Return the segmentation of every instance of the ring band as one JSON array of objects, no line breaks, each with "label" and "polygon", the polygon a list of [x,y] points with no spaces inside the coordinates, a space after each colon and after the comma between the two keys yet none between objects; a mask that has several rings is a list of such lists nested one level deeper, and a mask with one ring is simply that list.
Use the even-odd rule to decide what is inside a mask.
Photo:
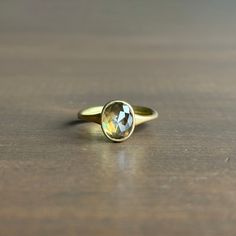
[{"label": "ring band", "polygon": [[103,131],[106,137],[110,140],[116,142],[121,142],[129,138],[133,132],[135,127],[136,126],[149,121],[156,119],[158,115],[157,111],[147,107],[137,106],[132,106],[124,101],[119,100],[115,100],[108,103],[104,106],[100,106],[92,107],[81,110],[78,114],[78,119],[90,122],[94,122],[100,124]]}]

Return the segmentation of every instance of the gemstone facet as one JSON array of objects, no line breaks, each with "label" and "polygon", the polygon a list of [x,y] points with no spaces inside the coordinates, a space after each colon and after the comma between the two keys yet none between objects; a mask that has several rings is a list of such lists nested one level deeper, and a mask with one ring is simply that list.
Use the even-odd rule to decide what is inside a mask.
[{"label": "gemstone facet", "polygon": [[126,140],[132,133],[134,129],[135,124],[134,119],[134,112],[132,108],[128,103],[121,101],[113,101],[104,106],[102,113],[101,119],[101,123],[102,129],[105,135],[111,140],[116,142],[120,142]]}]

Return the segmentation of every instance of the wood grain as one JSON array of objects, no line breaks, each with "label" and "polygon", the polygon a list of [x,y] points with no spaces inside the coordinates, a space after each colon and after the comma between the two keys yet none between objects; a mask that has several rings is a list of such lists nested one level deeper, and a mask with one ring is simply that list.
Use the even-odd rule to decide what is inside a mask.
[{"label": "wood grain", "polygon": [[[114,235],[147,235],[230,236],[236,234],[236,144],[236,47],[234,3],[213,1],[198,3],[191,1],[167,1],[128,2],[98,1],[29,1],[1,1],[0,6],[0,203],[0,235],[46,236],[51,235]],[[77,110],[92,105],[102,105],[112,99],[121,99],[133,104],[150,106],[158,110],[160,118],[138,128],[127,142],[116,144],[107,141],[97,124],[81,123],[76,121]]]}]

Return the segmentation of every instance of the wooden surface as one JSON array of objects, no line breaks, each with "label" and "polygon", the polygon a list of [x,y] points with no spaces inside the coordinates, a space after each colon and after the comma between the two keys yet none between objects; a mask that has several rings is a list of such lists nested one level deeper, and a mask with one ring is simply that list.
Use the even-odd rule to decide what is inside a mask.
[{"label": "wooden surface", "polygon": [[[110,236],[150,235],[227,236],[236,235],[236,78],[236,55],[235,4],[231,1],[133,1],[15,1],[0,2],[0,197],[0,235],[9,236],[95,235]],[[158,110],[161,118],[137,129],[128,141],[121,144],[110,143],[104,137],[99,126],[95,124],[81,124],[76,121],[76,114],[79,109],[92,105],[102,105],[112,99],[122,99],[134,104],[150,106]]]}]

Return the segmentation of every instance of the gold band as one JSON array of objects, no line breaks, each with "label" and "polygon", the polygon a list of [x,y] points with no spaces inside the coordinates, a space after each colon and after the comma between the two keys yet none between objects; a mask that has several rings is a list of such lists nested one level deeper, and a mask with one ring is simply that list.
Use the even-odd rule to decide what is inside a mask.
[{"label": "gold band", "polygon": [[158,118],[158,113],[154,110],[150,108],[139,106],[132,106],[128,103],[124,101],[118,100],[114,100],[109,102],[103,106],[90,107],[80,111],[78,114],[78,118],[81,120],[97,123],[101,125],[101,128],[105,136],[110,140],[114,142],[121,142],[127,140],[132,134],[134,130],[135,126],[139,125],[143,123]]},{"label": "gold band", "polygon": [[[147,107],[137,106],[132,106],[133,109],[135,114],[135,124],[136,126],[146,122],[157,118],[158,116],[158,115],[157,111]],[[92,107],[82,110],[78,113],[78,118],[85,121],[99,123],[97,124],[101,124],[101,116],[103,108],[103,106],[95,106],[97,107]]]}]

